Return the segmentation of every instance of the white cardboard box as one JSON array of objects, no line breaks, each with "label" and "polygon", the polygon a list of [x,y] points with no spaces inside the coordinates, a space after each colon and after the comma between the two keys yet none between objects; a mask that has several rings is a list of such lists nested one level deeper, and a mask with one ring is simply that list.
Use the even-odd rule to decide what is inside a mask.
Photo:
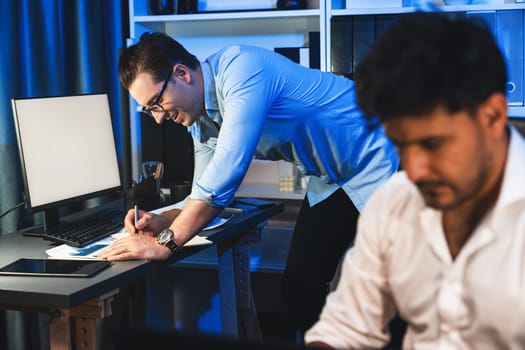
[{"label": "white cardboard box", "polygon": [[276,8],[277,0],[212,0],[198,0],[198,11],[201,12],[229,11],[254,10],[267,10],[271,9]]},{"label": "white cardboard box", "polygon": [[346,0],[346,9],[359,8],[383,8],[402,7],[402,0]]}]

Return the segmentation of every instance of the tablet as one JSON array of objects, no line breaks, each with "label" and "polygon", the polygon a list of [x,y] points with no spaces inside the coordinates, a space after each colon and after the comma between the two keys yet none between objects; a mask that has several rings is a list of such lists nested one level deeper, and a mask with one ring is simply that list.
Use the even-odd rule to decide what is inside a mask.
[{"label": "tablet", "polygon": [[82,260],[60,259],[35,259],[21,258],[5,266],[0,268],[0,275],[23,276],[37,276],[70,277],[90,277],[96,274],[102,270],[110,266],[111,262],[103,260]]},{"label": "tablet", "polygon": [[250,205],[259,208],[266,208],[274,206],[275,204],[274,202],[257,198],[241,197],[237,198],[235,198],[234,202],[237,203],[241,204]]}]

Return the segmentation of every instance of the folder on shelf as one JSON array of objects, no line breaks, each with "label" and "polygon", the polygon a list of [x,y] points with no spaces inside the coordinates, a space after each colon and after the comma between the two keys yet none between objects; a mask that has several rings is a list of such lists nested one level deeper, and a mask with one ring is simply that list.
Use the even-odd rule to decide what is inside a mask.
[{"label": "folder on shelf", "polygon": [[506,59],[508,72],[507,93],[508,105],[524,105],[524,80],[525,76],[524,69],[525,62],[524,57],[524,11],[520,10],[512,10],[508,11],[496,11],[496,38]]},{"label": "folder on shelf", "polygon": [[320,32],[316,31],[317,32],[309,32],[308,36],[309,40],[308,47],[309,45],[310,53],[310,68],[320,69]]},{"label": "folder on shelf", "polygon": [[365,16],[357,16],[353,18],[353,71],[355,71],[358,65],[364,58],[368,53],[375,40],[374,25],[374,16],[367,15]]},{"label": "folder on shelf", "polygon": [[384,14],[386,15],[376,15],[374,19],[374,35],[376,40],[393,24],[396,22],[399,17],[399,15],[388,15]]},{"label": "folder on shelf", "polygon": [[498,11],[470,11],[466,12],[467,18],[475,21],[489,30],[494,36],[506,60],[508,75],[507,89],[508,105],[523,105],[525,100],[524,85],[525,74],[524,72],[525,58],[524,45],[524,33],[523,29],[524,23],[524,11],[520,10]]},{"label": "folder on shelf", "polygon": [[340,16],[332,18],[331,27],[331,71],[337,74],[345,76],[349,78],[353,78],[353,48],[352,25],[352,20],[346,16]]},{"label": "folder on shelf", "polygon": [[496,31],[496,11],[491,10],[489,11],[466,11],[466,17],[471,21],[473,21],[485,28],[495,35]]},{"label": "folder on shelf", "polygon": [[310,67],[310,51],[308,47],[275,47],[274,51],[288,58],[293,61],[302,65],[306,67]]}]

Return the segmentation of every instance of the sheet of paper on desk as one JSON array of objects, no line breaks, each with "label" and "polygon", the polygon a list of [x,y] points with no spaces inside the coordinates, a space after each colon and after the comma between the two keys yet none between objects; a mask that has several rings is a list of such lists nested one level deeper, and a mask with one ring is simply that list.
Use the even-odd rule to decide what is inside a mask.
[{"label": "sheet of paper on desk", "polygon": [[128,232],[122,231],[106,237],[80,248],[74,247],[64,244],[46,250],[46,254],[50,257],[55,258],[88,259],[96,259],[98,256],[98,252],[102,250],[110,245],[117,240],[128,235]]},{"label": "sheet of paper on desk", "polygon": [[[88,259],[96,259],[100,251],[107,247],[120,238],[126,237],[128,234],[123,228],[121,231],[85,246],[81,248],[74,247],[63,244],[46,250],[47,256],[54,258]],[[214,243],[207,239],[207,234],[202,234],[197,235],[187,242],[184,246],[191,246],[210,245]],[[223,218],[217,217],[202,231],[210,230],[218,227],[227,222],[230,218]]]},{"label": "sheet of paper on desk", "polygon": [[231,216],[227,218],[225,218],[217,217],[210,222],[203,230],[204,231],[214,229],[219,227],[226,223],[231,217]]}]

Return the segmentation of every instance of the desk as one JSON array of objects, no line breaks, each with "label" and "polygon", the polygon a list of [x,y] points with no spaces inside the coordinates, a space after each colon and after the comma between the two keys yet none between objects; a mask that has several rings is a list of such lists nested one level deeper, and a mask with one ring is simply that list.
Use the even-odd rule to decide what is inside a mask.
[{"label": "desk", "polygon": [[[157,265],[166,263],[143,261],[124,261],[115,263],[92,278],[26,277],[0,276],[0,308],[14,310],[41,312],[49,315],[50,325],[49,329],[51,349],[95,349],[97,336],[95,324],[97,320],[111,315],[111,304],[121,286],[145,278]],[[222,329],[226,336],[241,338],[259,338],[260,334],[251,291],[248,265],[249,259],[247,247],[267,219],[283,210],[283,203],[277,203],[273,207],[255,210],[244,214],[237,214],[223,226],[214,230],[214,235],[210,239],[216,244],[219,261],[219,285],[221,297]],[[5,265],[20,257],[37,258],[46,258],[45,250],[50,247],[50,242],[39,238],[23,236],[21,232],[0,236],[0,265]],[[196,247],[182,249],[168,264],[199,251]]]}]

